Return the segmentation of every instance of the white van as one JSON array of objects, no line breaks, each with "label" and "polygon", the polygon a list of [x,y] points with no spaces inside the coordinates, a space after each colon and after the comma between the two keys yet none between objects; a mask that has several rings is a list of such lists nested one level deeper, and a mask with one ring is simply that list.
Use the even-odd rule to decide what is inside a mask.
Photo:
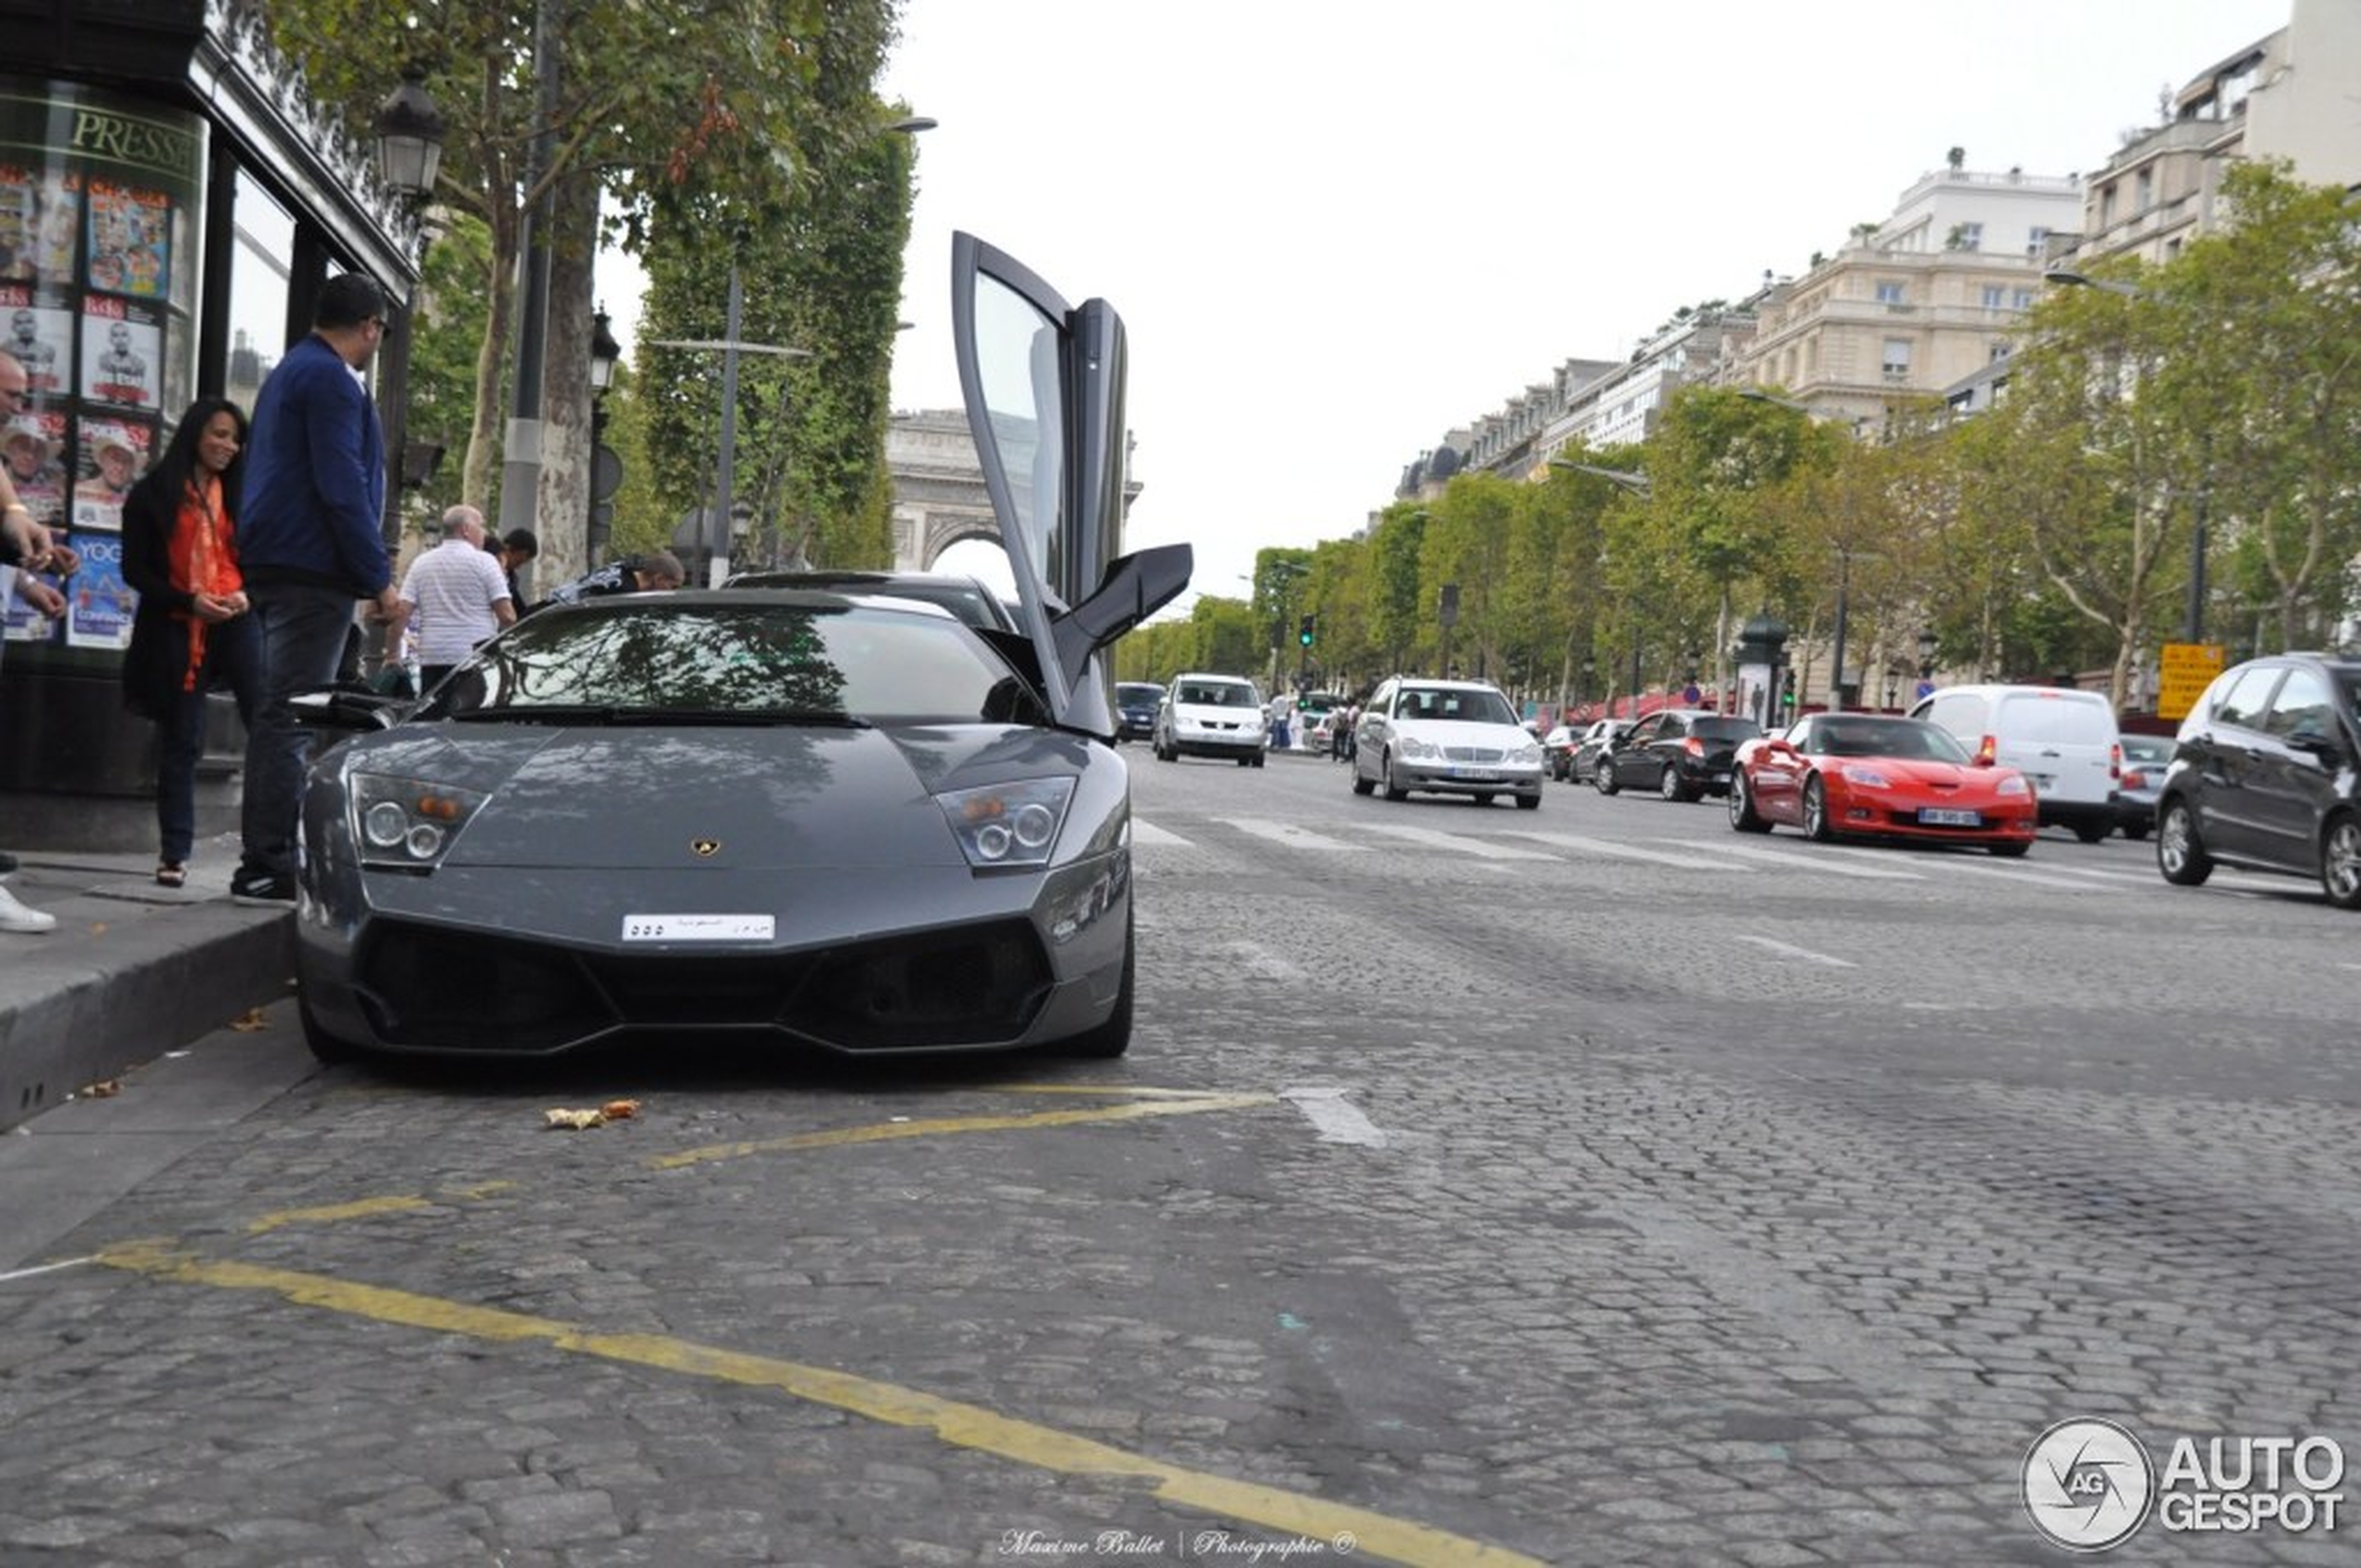
[{"label": "white van", "polygon": [[1232,758],[1241,766],[1263,767],[1269,727],[1261,697],[1256,685],[1246,678],[1186,671],[1172,678],[1156,715],[1151,743],[1156,758],[1169,762],[1184,756]]},{"label": "white van", "polygon": [[1910,716],[1930,720],[1953,734],[1978,759],[2015,768],[2033,784],[2041,824],[2066,824],[2086,844],[2103,840],[2116,824],[2113,798],[2121,772],[2119,732],[2114,710],[2103,694],[2059,687],[1990,684],[1945,688],[1916,704]]}]

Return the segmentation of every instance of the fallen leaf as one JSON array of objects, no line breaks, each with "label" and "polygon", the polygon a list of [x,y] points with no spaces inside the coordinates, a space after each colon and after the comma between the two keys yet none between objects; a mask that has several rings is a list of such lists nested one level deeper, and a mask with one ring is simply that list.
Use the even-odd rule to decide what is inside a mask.
[{"label": "fallen leaf", "polygon": [[268,1023],[264,1017],[263,1008],[257,1006],[229,1023],[228,1028],[242,1032],[255,1032],[269,1028]]},{"label": "fallen leaf", "polygon": [[640,1108],[640,1101],[630,1099],[618,1099],[606,1102],[600,1110],[606,1120],[613,1121],[629,1119],[637,1115]]},{"label": "fallen leaf", "polygon": [[86,1098],[111,1098],[120,1093],[123,1086],[120,1079],[109,1079],[92,1083],[79,1091],[80,1096]]},{"label": "fallen leaf", "polygon": [[602,1111],[596,1109],[574,1109],[555,1108],[545,1113],[545,1126],[548,1128],[570,1130],[585,1130],[603,1125],[607,1118]]}]

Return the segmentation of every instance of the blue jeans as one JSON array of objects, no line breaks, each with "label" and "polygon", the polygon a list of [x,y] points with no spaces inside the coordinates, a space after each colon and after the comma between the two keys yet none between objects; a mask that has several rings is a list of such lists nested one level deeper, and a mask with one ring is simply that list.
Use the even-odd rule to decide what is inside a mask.
[{"label": "blue jeans", "polygon": [[333,684],[353,624],[356,600],[349,591],[296,584],[277,583],[247,586],[259,655],[261,699],[248,731],[244,777],[242,870],[292,878],[296,868],[296,845],[302,784],[311,736],[296,724],[287,700],[292,693]]},{"label": "blue jeans", "polygon": [[209,690],[227,690],[233,695],[242,725],[251,734],[261,693],[260,644],[250,614],[207,626],[204,658],[194,691],[179,692],[160,728],[157,810],[162,863],[185,865],[192,850],[195,822],[195,773],[204,747]]}]

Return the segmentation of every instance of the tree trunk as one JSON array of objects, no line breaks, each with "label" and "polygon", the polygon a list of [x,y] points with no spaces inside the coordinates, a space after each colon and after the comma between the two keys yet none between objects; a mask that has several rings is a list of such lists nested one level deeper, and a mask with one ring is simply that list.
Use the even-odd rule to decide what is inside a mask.
[{"label": "tree trunk", "polygon": [[561,178],[553,191],[549,295],[542,408],[543,455],[533,516],[541,551],[536,566],[536,581],[554,584],[570,581],[588,569],[590,436],[589,357],[599,193],[595,178],[576,172]]}]

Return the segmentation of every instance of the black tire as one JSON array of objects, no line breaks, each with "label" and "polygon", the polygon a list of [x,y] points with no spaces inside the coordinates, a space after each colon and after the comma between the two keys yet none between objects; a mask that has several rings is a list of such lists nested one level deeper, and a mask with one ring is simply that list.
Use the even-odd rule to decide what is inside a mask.
[{"label": "black tire", "polygon": [[352,1063],[363,1056],[363,1048],[355,1043],[326,1029],[314,1015],[308,1004],[299,995],[297,999],[298,1020],[305,1043],[319,1062],[332,1066]]},{"label": "black tire", "polygon": [[1104,1060],[1121,1058],[1127,1053],[1133,1030],[1136,957],[1136,932],[1128,919],[1120,991],[1113,1011],[1104,1021],[1085,1033],[1051,1044],[1048,1048],[1052,1054],[1069,1058]]},{"label": "black tire", "polygon": [[1237,765],[1242,768],[1249,766],[1254,759],[1242,756],[1236,758]]},{"label": "black tire", "polygon": [[1986,847],[1992,855],[2002,858],[2024,858],[2032,847],[2029,841],[2008,841],[1994,843]]},{"label": "black tire", "polygon": [[1734,771],[1728,797],[1728,812],[1730,824],[1734,831],[1752,834],[1763,834],[1771,831],[1774,824],[1757,813],[1742,771]]},{"label": "black tire", "polygon": [[1476,794],[1473,797],[1476,804],[1481,807],[1489,807],[1495,799],[1495,795],[1491,793],[1480,793]]},{"label": "black tire", "polygon": [[1265,766],[1266,758],[1266,754],[1258,752],[1250,759],[1252,767],[1260,769]]},{"label": "black tire", "polygon": [[2199,886],[2209,877],[2214,862],[2204,849],[2194,813],[2185,800],[2175,797],[2159,806],[2156,844],[2159,873],[2167,882],[2180,886]]},{"label": "black tire", "polygon": [[1531,794],[1520,794],[1514,797],[1516,805],[1520,810],[1537,810],[1541,802],[1541,797],[1537,792]]},{"label": "black tire", "polygon": [[1673,803],[1684,803],[1695,798],[1694,793],[1681,776],[1677,762],[1667,760],[1658,782],[1658,792],[1662,799]]},{"label": "black tire", "polygon": [[1389,752],[1381,760],[1381,772],[1384,779],[1386,799],[1390,801],[1398,802],[1407,799],[1410,792],[1407,788],[1398,785],[1394,779],[1391,757]]},{"label": "black tire", "polygon": [[1365,797],[1371,795],[1376,787],[1376,781],[1361,776],[1356,762],[1352,765],[1352,788],[1354,795]]},{"label": "black tire", "polygon": [[2152,824],[2146,821],[2123,823],[2121,829],[2127,839],[2135,842],[2146,839],[2149,836]]},{"label": "black tire", "polygon": [[1612,797],[1619,792],[1620,784],[1616,775],[1612,761],[1604,757],[1594,762],[1593,781],[1594,786],[1600,795]]},{"label": "black tire", "polygon": [[2103,841],[2112,830],[2111,824],[2103,821],[2080,820],[2072,824],[2072,830],[2078,840],[2085,844],[2095,844]]},{"label": "black tire", "polygon": [[2331,818],[2324,833],[2320,848],[2320,878],[2324,893],[2330,903],[2341,910],[2361,909],[2361,819],[2346,811]]},{"label": "black tire", "polygon": [[1831,841],[1837,837],[1828,821],[1825,786],[1822,781],[1815,775],[1807,781],[1803,791],[1801,813],[1803,832],[1813,842],[1827,843]]}]

